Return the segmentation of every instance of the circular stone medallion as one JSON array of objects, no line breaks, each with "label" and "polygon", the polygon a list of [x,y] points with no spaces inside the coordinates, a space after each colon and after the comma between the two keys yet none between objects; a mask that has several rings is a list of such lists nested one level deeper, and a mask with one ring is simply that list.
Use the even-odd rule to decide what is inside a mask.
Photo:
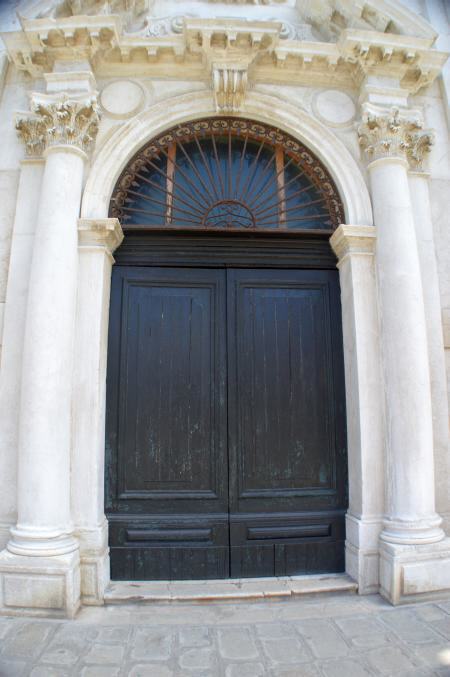
[{"label": "circular stone medallion", "polygon": [[313,109],[317,117],[327,124],[335,127],[348,125],[354,118],[356,111],[354,102],[348,94],[337,90],[325,90],[316,94],[313,103]]},{"label": "circular stone medallion", "polygon": [[107,84],[102,90],[100,98],[101,104],[106,114],[117,119],[126,119],[136,114],[143,107],[145,96],[144,92],[141,86],[135,82],[127,80],[119,80]]}]

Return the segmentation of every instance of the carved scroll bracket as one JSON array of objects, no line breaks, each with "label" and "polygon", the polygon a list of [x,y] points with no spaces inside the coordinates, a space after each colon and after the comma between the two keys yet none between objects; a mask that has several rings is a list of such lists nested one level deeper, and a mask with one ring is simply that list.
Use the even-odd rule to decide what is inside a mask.
[{"label": "carved scroll bracket", "polygon": [[31,113],[19,114],[16,118],[16,129],[20,138],[25,144],[27,155],[32,156],[42,155],[47,148],[57,145],[64,145],[74,147],[88,154],[92,149],[97,135],[100,116],[96,95],[78,96],[39,94],[33,94],[31,100]]},{"label": "carved scroll bracket", "polygon": [[249,22],[244,20],[210,19],[196,19],[186,18],[185,23],[185,38],[189,51],[200,56],[210,72],[217,112],[235,112],[240,110],[250,83],[251,67],[267,54],[272,52],[279,43],[282,23],[274,21],[261,21]]}]

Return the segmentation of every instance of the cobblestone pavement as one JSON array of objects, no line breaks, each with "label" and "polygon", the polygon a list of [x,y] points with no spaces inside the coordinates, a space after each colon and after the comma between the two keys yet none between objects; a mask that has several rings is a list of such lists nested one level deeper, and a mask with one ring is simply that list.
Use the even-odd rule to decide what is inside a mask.
[{"label": "cobblestone pavement", "polygon": [[0,677],[190,677],[364,677],[370,675],[406,677],[450,676],[450,600],[393,609],[378,596],[359,597],[350,593],[281,601],[267,600],[260,602],[110,606],[103,608],[84,608],[74,621],[0,618]]}]

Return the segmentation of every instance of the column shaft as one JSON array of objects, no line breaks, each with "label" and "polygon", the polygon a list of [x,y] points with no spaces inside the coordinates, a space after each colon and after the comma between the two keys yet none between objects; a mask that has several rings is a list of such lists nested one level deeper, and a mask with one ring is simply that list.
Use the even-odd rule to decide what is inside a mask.
[{"label": "column shaft", "polygon": [[54,147],[49,150],[43,177],[31,269],[24,347],[19,442],[18,487],[18,523],[8,547],[10,551],[19,554],[61,554],[75,550],[78,543],[71,537],[70,494],[71,395],[72,383],[72,362],[77,279],[77,219],[80,203],[83,172],[83,153],[77,149],[68,147]]},{"label": "column shaft", "polygon": [[382,341],[386,403],[387,436],[386,499],[386,522],[381,538],[392,543],[430,543],[441,540],[444,535],[439,526],[441,521],[435,512],[432,422],[426,327],[420,269],[409,188],[406,161],[401,158],[392,157],[376,160],[369,165],[375,223],[377,230],[377,267],[381,313]]}]

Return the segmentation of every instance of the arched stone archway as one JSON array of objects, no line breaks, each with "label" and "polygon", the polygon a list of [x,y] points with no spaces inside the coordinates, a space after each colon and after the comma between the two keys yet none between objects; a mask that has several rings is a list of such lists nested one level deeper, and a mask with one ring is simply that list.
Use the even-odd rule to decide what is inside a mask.
[{"label": "arched stone archway", "polygon": [[[349,509],[347,519],[346,569],[358,582],[362,592],[378,589],[378,536],[381,526],[383,505],[382,420],[379,384],[379,350],[377,334],[378,322],[373,268],[374,232],[370,198],[363,175],[350,153],[331,131],[304,111],[273,96],[250,91],[240,116],[278,127],[303,143],[323,162],[334,180],[343,202],[347,223],[335,231],[333,246],[342,261],[341,278],[347,413],[349,476]],[[103,491],[105,382],[109,296],[110,254],[121,239],[119,224],[107,217],[112,191],[121,172],[137,151],[156,135],[177,124],[215,114],[209,93],[177,96],[169,102],[158,103],[131,120],[108,138],[94,159],[83,195],[80,225],[80,278],[78,306],[77,351],[75,386],[82,388],[93,369],[100,375],[100,385],[89,409],[100,413],[100,425],[96,424],[88,449],[85,435],[93,421],[82,398],[75,396],[76,431],[85,430],[84,436],[76,435],[73,452],[73,507],[81,549],[82,595],[85,601],[102,599],[104,586],[109,576],[107,548],[107,528],[103,512]],[[82,499],[85,488],[86,464],[92,465],[92,455],[96,458],[95,472],[90,474],[91,491],[96,495],[95,507],[87,516]],[[377,432],[369,440],[365,432],[371,422]],[[96,266],[95,279],[93,257],[100,254],[103,266]]]},{"label": "arched stone archway", "polygon": [[[194,98],[192,93],[174,97],[154,105],[132,119],[111,135],[97,154],[92,164],[83,195],[81,214],[82,218],[107,218],[110,197],[118,177],[127,163],[139,149],[152,138],[167,129],[181,123],[217,114],[209,92],[196,93]],[[278,127],[304,143],[324,164],[334,179],[344,205],[347,223],[369,226],[373,224],[372,210],[368,189],[358,165],[342,142],[324,125],[301,109],[276,97],[253,91],[248,94],[239,116],[245,117]]]}]

